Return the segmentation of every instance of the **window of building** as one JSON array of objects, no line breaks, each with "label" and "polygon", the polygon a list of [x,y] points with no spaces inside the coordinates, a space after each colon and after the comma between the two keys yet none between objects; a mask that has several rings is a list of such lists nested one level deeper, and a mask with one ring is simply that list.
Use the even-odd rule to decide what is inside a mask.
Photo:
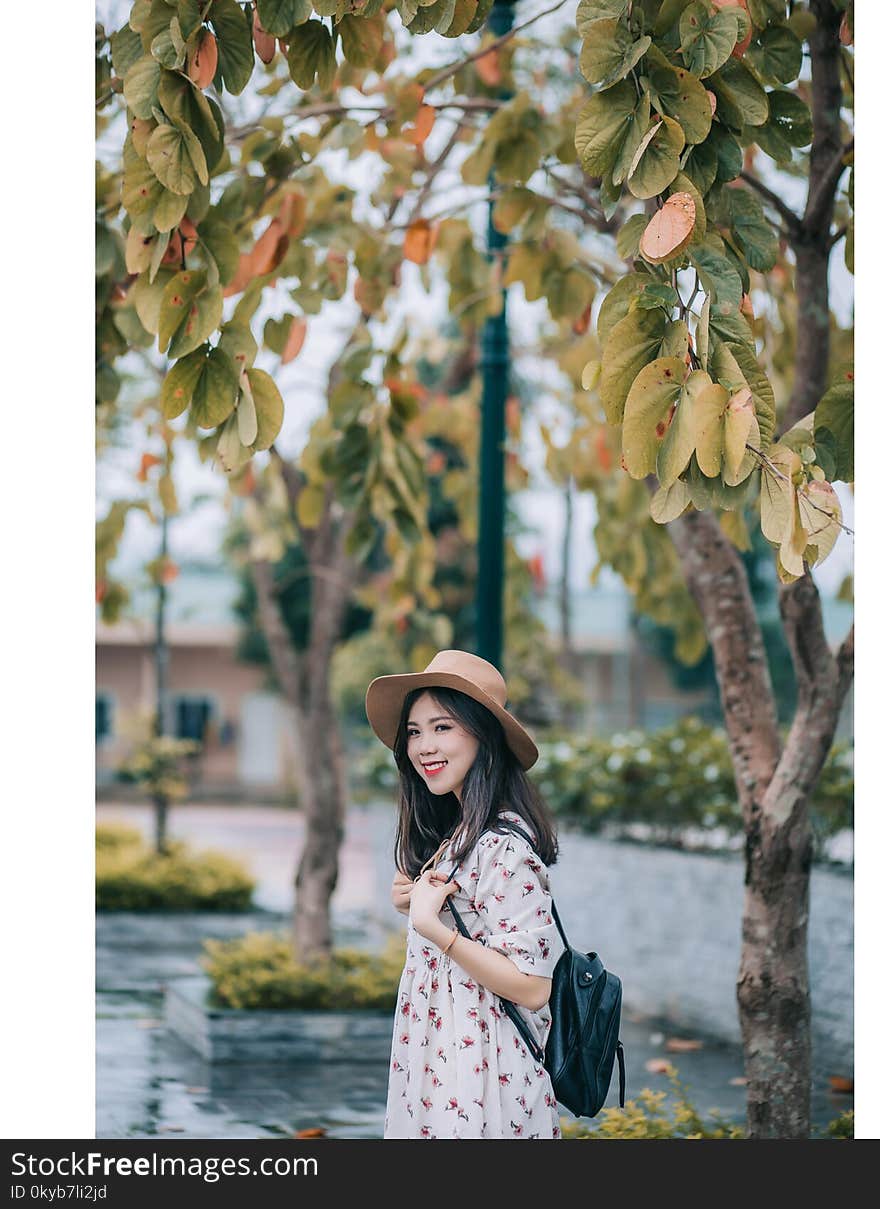
[{"label": "window of building", "polygon": [[113,702],[111,696],[105,693],[97,693],[96,698],[96,743],[102,743],[112,738],[113,730]]},{"label": "window of building", "polygon": [[199,742],[205,742],[207,728],[212,719],[214,712],[213,702],[209,698],[196,696],[177,696],[173,703],[173,718],[174,734],[176,738],[195,740]]}]

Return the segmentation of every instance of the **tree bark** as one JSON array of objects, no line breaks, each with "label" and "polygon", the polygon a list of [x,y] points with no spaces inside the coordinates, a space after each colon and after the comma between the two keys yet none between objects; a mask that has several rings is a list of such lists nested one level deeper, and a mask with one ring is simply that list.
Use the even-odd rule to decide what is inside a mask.
[{"label": "tree bark", "polygon": [[[853,675],[854,630],[833,656],[825,639],[819,595],[810,572],[779,590],[780,613],[797,680],[799,705],[783,751],[766,654],[742,561],[711,512],[689,511],[667,526],[689,587],[703,616],[714,657],[745,834],[745,887],[741,955],[736,990],[747,1081],[747,1120],[751,1139],[810,1137],[811,1021],[807,940],[813,838],[808,813],[809,800],[826,759]],[[810,38],[814,141],[811,153],[808,194],[802,218],[794,214],[758,181],[755,186],[778,207],[795,254],[798,309],[794,385],[785,415],[786,428],[813,411],[827,386],[830,335],[828,275],[834,200],[848,146],[841,146],[839,13],[830,0],[810,0],[817,24]]]},{"label": "tree bark", "polygon": [[741,955],[736,994],[744,1048],[749,1136],[756,1139],[809,1137],[811,1070],[810,1007],[807,938],[812,838],[807,806],[832,742],[840,710],[852,680],[853,631],[834,657],[825,642],[819,597],[810,573],[780,589],[780,609],[798,680],[798,709],[783,751],[765,649],[742,562],[712,513],[691,511],[666,526],[678,553],[687,583],[705,621],[713,651],[745,835],[745,889]]},{"label": "tree bark", "polygon": [[[330,902],[337,883],[348,793],[342,737],[330,694],[330,663],[343,631],[346,607],[364,571],[345,551],[345,542],[353,522],[353,515],[339,507],[328,484],[321,516],[314,529],[302,529],[297,518],[297,498],[304,485],[302,473],[273,447],[272,456],[279,465],[290,510],[307,559],[311,592],[308,647],[298,651],[285,623],[277,596],[272,563],[256,560],[251,563],[260,622],[268,646],[272,668],[293,719],[297,784],[306,825],[305,843],[294,879],[294,905],[291,923],[292,943],[299,957],[308,962],[330,955],[333,947]],[[329,393],[334,389],[339,362],[330,371]]]}]

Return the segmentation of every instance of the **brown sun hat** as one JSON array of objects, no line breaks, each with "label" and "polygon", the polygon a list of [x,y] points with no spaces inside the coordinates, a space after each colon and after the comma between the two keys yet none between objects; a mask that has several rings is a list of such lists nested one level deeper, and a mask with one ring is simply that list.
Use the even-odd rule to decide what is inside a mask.
[{"label": "brown sun hat", "polygon": [[372,681],[367,690],[365,703],[366,713],[371,726],[380,740],[393,750],[405,697],[413,689],[437,686],[455,689],[478,701],[496,717],[503,727],[508,745],[525,769],[532,768],[540,754],[532,738],[506,708],[507,690],[503,676],[491,663],[471,653],[457,650],[444,650],[437,653],[423,672],[380,676]]}]

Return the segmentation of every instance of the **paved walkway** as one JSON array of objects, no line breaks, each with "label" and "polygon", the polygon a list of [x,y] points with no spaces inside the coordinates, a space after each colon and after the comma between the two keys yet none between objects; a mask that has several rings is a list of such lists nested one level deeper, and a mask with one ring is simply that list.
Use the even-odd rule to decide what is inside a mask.
[{"label": "paved walkway", "polygon": [[[256,1138],[292,1135],[302,1129],[320,1127],[332,1138],[381,1138],[387,1080],[387,1065],[346,1068],[343,1089],[338,1069],[281,1065],[211,1066],[167,1031],[162,1018],[162,987],[175,977],[198,973],[202,939],[285,927],[292,902],[295,863],[303,838],[303,820],[297,812],[270,807],[195,806],[174,810],[170,832],[198,849],[219,848],[247,862],[258,880],[257,911],[245,915],[108,913],[99,915],[97,935],[97,1137],[119,1137]],[[652,1059],[665,1058],[677,1067],[700,1113],[716,1109],[727,1119],[744,1121],[741,1048],[678,1024],[661,1023],[628,1009],[621,1032],[627,1055],[628,1098],[644,1088],[667,1089],[667,1077],[645,1068]],[[391,931],[403,931],[403,920],[389,902],[394,818],[386,808],[351,807],[347,818],[339,885],[333,902],[335,943],[380,948]],[[596,842],[588,837],[566,835],[566,869],[560,861],[557,897],[564,922],[569,920],[563,883],[581,881]],[[852,1096],[830,1094],[824,1068],[814,1087],[813,1120],[819,1127],[852,1105]],[[126,820],[149,834],[151,815],[147,806],[100,804],[98,821]],[[665,1044],[670,1035],[703,1041],[698,1051],[668,1053]]]}]

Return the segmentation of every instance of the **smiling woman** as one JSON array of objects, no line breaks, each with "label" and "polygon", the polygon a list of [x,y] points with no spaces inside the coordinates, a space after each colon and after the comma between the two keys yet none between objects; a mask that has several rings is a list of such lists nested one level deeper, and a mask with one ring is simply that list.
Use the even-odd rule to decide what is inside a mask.
[{"label": "smiling woman", "polygon": [[[370,722],[380,739],[393,749],[400,776],[400,799],[392,902],[408,919],[407,952],[397,997],[384,1137],[394,1138],[560,1138],[558,1109],[546,1071],[532,1058],[500,1003],[503,998],[521,1007],[528,1026],[543,1048],[552,1022],[548,1004],[553,970],[564,946],[554,922],[547,867],[557,859],[556,835],[547,810],[525,774],[539,754],[530,737],[505,708],[506,684],[490,663],[466,652],[441,651],[422,674],[379,677],[368,688],[366,706]],[[508,831],[506,823],[518,824],[535,837],[537,854],[523,837]],[[453,899],[469,937],[455,928],[449,902]]]}]

